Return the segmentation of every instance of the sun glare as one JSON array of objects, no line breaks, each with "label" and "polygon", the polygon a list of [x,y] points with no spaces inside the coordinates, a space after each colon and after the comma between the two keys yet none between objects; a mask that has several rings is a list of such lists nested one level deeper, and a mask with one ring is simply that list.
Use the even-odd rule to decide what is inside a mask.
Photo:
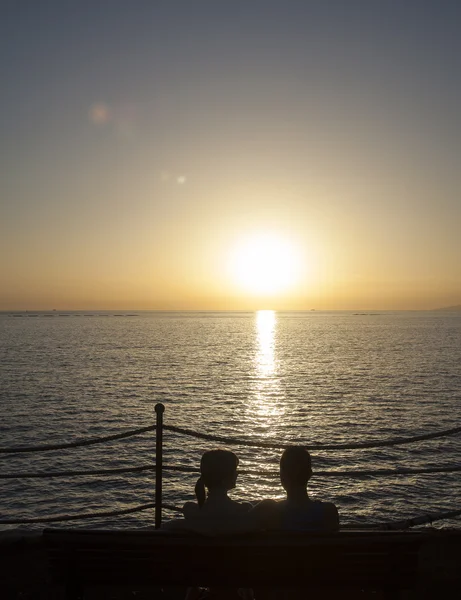
[{"label": "sun glare", "polygon": [[232,275],[239,287],[249,293],[260,295],[269,295],[283,292],[295,284],[299,276],[299,260],[294,247],[288,240],[274,234],[264,233],[251,236],[241,241],[236,247],[231,257],[231,267]]}]

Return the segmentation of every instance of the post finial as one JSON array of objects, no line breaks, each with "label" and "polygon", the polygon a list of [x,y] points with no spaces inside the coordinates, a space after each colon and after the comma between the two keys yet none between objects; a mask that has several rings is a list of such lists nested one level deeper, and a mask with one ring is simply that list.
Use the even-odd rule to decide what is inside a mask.
[{"label": "post finial", "polygon": [[164,404],[160,403],[157,403],[155,406],[155,411],[158,415],[158,413],[163,413],[165,411],[165,407]]}]

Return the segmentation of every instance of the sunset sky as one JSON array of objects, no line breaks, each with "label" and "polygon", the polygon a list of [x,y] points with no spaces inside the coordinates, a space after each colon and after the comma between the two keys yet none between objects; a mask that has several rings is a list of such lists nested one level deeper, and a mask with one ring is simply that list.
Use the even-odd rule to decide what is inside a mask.
[{"label": "sunset sky", "polygon": [[0,7],[0,310],[51,309],[421,309],[461,303],[461,3],[457,1],[391,0],[243,0],[124,0],[6,0]]}]

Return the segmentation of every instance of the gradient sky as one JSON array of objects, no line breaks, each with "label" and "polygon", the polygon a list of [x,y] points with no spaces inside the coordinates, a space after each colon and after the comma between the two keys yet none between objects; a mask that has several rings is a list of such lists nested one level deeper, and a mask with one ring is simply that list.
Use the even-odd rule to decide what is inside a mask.
[{"label": "gradient sky", "polygon": [[[457,1],[392,0],[166,1],[143,0],[11,0],[0,4],[0,309],[194,309],[427,308],[461,303],[461,3]],[[229,257],[247,236],[267,232],[293,244],[301,265],[297,282],[288,292],[258,295],[239,288],[228,269]]]}]

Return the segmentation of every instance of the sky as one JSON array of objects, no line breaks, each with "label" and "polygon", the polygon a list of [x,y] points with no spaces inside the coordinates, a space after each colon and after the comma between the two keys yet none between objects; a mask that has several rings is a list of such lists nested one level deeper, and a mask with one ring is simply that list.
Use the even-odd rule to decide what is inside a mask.
[{"label": "sky", "polygon": [[155,0],[4,0],[0,9],[0,310],[105,309],[226,310],[289,309],[424,309],[461,303],[461,5],[458,1],[390,0],[244,0]]}]

